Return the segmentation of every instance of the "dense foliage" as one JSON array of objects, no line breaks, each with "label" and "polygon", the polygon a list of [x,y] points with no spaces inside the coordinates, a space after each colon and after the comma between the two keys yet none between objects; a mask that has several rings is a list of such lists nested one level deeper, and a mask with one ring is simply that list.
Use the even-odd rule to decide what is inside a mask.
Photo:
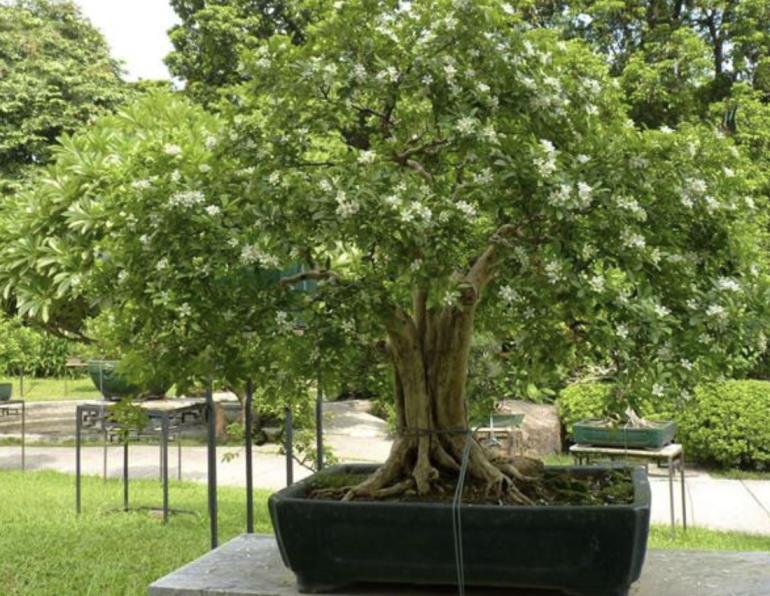
[{"label": "dense foliage", "polygon": [[73,3],[47,0],[15,0],[9,3],[0,3],[0,194],[14,190],[32,167],[47,163],[51,156],[51,147],[62,133],[74,131],[123,100],[126,89],[119,76],[119,66],[109,55],[108,47],[102,35],[85,20]]}]

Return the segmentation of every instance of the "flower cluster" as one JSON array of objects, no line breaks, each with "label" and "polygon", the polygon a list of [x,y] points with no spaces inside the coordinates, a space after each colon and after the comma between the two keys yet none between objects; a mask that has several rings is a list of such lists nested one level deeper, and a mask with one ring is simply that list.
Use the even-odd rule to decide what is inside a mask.
[{"label": "flower cluster", "polygon": [[203,193],[199,191],[192,191],[188,190],[175,193],[169,198],[169,205],[175,207],[183,207],[190,208],[205,202],[205,197]]}]

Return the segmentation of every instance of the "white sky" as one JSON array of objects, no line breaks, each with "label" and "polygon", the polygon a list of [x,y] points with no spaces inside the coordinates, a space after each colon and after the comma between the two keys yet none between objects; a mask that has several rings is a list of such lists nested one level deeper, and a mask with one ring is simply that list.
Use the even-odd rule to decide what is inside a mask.
[{"label": "white sky", "polygon": [[172,47],[166,32],[178,20],[167,0],[74,0],[80,6],[84,14],[105,36],[110,45],[112,56],[123,62],[127,80],[148,79],[166,79],[171,78],[163,62],[163,58],[171,51]]}]

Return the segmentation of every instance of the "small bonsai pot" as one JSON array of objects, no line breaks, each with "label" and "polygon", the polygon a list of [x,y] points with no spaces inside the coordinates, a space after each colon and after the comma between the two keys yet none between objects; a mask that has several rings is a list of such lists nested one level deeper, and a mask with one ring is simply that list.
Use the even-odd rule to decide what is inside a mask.
[{"label": "small bonsai pot", "polygon": [[0,383],[0,401],[9,401],[12,396],[12,383]]},{"label": "small bonsai pot", "polygon": [[588,419],[577,422],[573,425],[573,438],[576,443],[600,446],[639,448],[659,448],[673,441],[676,430],[676,423],[672,421],[649,421],[649,427],[636,427],[620,425],[616,425],[604,420]]}]

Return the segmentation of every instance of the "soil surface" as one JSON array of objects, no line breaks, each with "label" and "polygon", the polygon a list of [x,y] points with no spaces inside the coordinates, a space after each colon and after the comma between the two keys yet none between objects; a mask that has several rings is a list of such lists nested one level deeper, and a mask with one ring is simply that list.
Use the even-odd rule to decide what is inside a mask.
[{"label": "soil surface", "polygon": [[[519,490],[537,504],[543,506],[628,504],[633,502],[634,494],[631,470],[600,470],[577,474],[563,469],[545,469],[533,482],[517,483]],[[341,500],[351,487],[366,479],[367,474],[319,474],[309,482],[305,496],[312,499]],[[453,502],[457,481],[456,477],[441,477],[433,486],[433,491],[427,495],[417,495],[415,491],[408,491],[398,496],[380,499],[384,501],[427,502]],[[463,488],[462,502],[468,504],[479,504],[518,505],[516,501],[507,495],[487,494],[486,487],[469,480]],[[372,500],[360,496],[354,500]]]}]

